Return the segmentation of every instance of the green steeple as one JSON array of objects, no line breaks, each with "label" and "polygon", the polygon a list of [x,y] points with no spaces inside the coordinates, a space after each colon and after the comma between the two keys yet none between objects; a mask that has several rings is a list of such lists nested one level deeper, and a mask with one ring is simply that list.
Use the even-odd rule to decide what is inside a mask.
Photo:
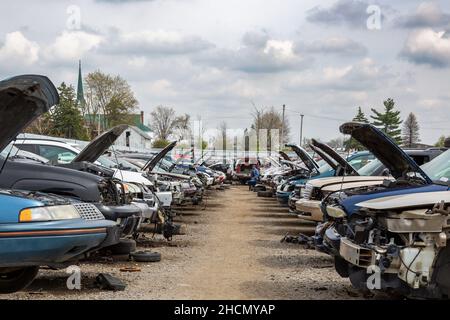
[{"label": "green steeple", "polygon": [[79,60],[79,71],[78,75],[77,94],[77,104],[80,106],[84,106],[85,103],[83,85],[83,81],[81,69],[81,60]]}]

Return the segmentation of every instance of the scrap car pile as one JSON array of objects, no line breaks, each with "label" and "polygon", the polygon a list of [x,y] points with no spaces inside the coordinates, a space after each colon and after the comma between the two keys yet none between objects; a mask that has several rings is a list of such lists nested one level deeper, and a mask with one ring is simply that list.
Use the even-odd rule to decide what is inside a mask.
[{"label": "scrap car pile", "polygon": [[135,261],[149,262],[159,260],[160,256],[153,252],[136,252],[136,241],[144,225],[156,225],[155,230],[169,240],[177,233],[180,226],[173,223],[174,207],[189,204],[197,205],[202,203],[206,190],[214,185],[221,186],[226,178],[225,173],[206,167],[203,163],[194,165],[173,161],[169,154],[175,146],[175,141],[160,152],[143,154],[108,152],[113,143],[126,129],[127,125],[120,125],[101,135],[82,150],[58,139],[31,138],[18,134],[39,116],[45,113],[59,101],[57,90],[48,78],[38,75],[23,75],[0,81],[0,204],[2,211],[0,218],[0,293],[10,293],[23,289],[34,280],[40,267],[47,266],[53,269],[62,268],[100,253],[122,255],[128,255]]},{"label": "scrap car pile", "polygon": [[311,153],[296,145],[287,145],[297,156],[294,160],[284,153],[280,154],[280,159],[268,159],[270,163],[253,189],[261,197],[273,197],[292,214],[299,217],[299,223],[305,220],[316,222],[315,235],[287,235],[282,241],[294,242],[332,256],[336,273],[349,280],[354,287],[363,291],[376,291],[415,298],[450,298],[450,248],[449,244],[450,230],[450,152],[440,148],[404,150],[399,147],[392,139],[370,124],[350,122],[342,125],[340,131],[360,143],[367,151],[342,156],[325,144],[312,140],[309,146]]}]

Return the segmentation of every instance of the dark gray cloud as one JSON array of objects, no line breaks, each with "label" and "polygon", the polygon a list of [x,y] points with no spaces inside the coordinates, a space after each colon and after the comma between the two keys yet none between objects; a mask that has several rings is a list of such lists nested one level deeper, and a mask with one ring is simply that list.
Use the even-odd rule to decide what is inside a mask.
[{"label": "dark gray cloud", "polygon": [[356,27],[365,28],[368,15],[366,12],[368,5],[366,2],[358,0],[337,0],[330,8],[325,8],[321,6],[317,6],[307,11],[306,19],[310,22],[326,25],[346,25]]},{"label": "dark gray cloud", "polygon": [[450,66],[450,39],[445,32],[437,32],[432,29],[428,28],[413,31],[408,37],[400,54],[401,57],[415,64],[423,64],[438,68],[446,67]]},{"label": "dark gray cloud", "polygon": [[343,37],[333,37],[323,40],[318,40],[308,43],[300,42],[296,43],[296,51],[317,54],[332,54],[346,56],[363,56],[367,54],[367,48],[362,44],[351,39]]},{"label": "dark gray cloud", "polygon": [[450,14],[444,13],[438,4],[434,2],[424,2],[419,5],[413,13],[399,16],[394,22],[395,26],[405,28],[412,28],[435,27],[444,27],[450,25]]}]

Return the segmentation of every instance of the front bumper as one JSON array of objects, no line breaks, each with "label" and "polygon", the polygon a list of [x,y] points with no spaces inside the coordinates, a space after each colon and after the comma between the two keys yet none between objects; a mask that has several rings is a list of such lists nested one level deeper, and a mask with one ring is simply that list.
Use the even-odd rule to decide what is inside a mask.
[{"label": "front bumper", "polygon": [[296,209],[299,218],[310,221],[321,222],[323,221],[323,214],[320,207],[321,202],[322,201],[301,199],[296,202]]},{"label": "front bumper", "polygon": [[118,242],[118,229],[114,222],[104,220],[90,221],[86,221],[82,219],[74,219],[72,220],[66,220],[46,222],[8,224],[0,225],[0,267],[36,266],[39,265],[57,265],[76,258],[82,256],[87,253]]},{"label": "front bumper", "polygon": [[114,206],[106,206],[102,204],[96,204],[96,206],[101,212],[107,220],[115,221],[117,225],[121,228],[122,232],[122,237],[126,237],[131,235],[135,233],[139,227],[141,223],[142,219],[142,213],[140,208],[132,204],[128,205]]}]

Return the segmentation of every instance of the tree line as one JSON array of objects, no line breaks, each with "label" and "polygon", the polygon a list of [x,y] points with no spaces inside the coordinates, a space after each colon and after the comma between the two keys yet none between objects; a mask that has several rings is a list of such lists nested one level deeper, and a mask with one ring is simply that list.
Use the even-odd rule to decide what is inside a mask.
[{"label": "tree line", "polygon": [[[393,99],[389,98],[383,102],[383,110],[379,111],[374,108],[371,108],[372,115],[370,115],[371,121],[367,118],[361,107],[358,107],[357,113],[352,120],[353,121],[365,123],[371,123],[390,137],[391,137],[394,142],[406,148],[414,148],[418,146],[421,141],[420,136],[420,127],[416,115],[411,112],[404,121],[401,120],[400,115],[400,111],[395,109],[395,103]],[[363,150],[364,148],[355,139],[350,139],[344,142],[346,150]]]}]

